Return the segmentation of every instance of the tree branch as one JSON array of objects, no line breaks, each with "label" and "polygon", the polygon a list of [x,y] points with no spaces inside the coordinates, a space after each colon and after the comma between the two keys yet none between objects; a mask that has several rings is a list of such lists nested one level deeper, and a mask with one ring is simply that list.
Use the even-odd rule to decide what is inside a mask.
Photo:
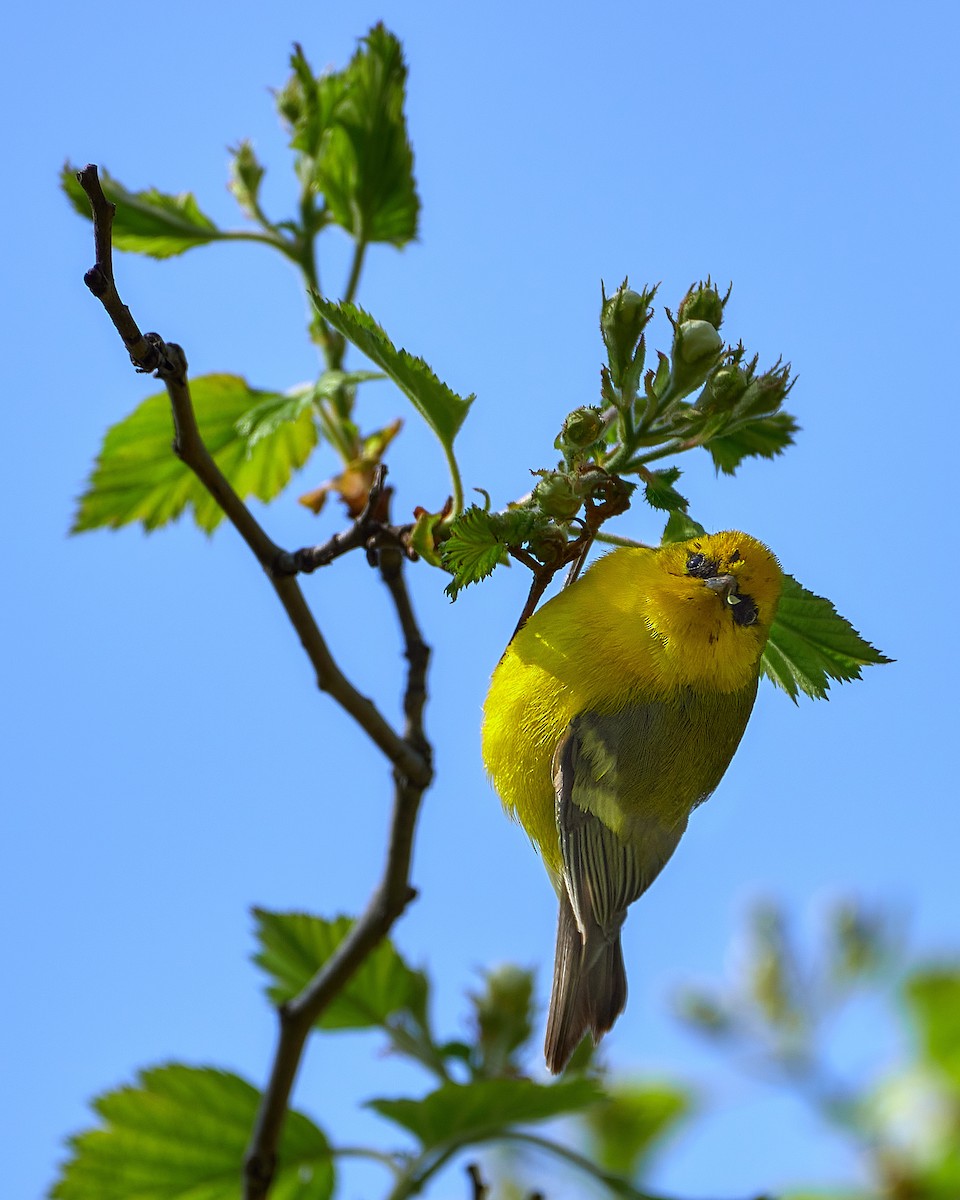
[{"label": "tree branch", "polygon": [[153,373],[165,383],[170,399],[175,429],[174,451],[206,487],[264,568],[314,668],[318,686],[346,710],[397,769],[426,788],[431,776],[429,765],[408,743],[394,731],[370,699],[361,695],[339,670],[295,579],[282,566],[294,557],[272,542],[217,466],[204,443],[198,427],[187,380],[187,360],[181,348],[153,333],[143,334],[117,291],[113,271],[110,237],[115,206],[105,198],[95,165],[89,164],[76,176],[91,202],[97,261],[84,277],[86,285],[102,303],[120,335],[138,372]]},{"label": "tree branch", "polygon": [[[276,1170],[278,1143],[307,1037],[317,1019],[389,930],[416,894],[409,882],[414,832],[422,796],[432,780],[431,754],[422,724],[429,650],[419,631],[402,572],[407,552],[399,536],[380,515],[390,497],[384,488],[385,469],[379,471],[364,511],[350,530],[323,546],[288,554],[273,543],[218,468],[200,434],[188,384],[184,350],[153,333],[143,334],[117,292],[112,265],[111,229],[115,206],[105,199],[95,165],[88,165],[77,176],[91,203],[97,259],[84,280],[112,319],[137,370],[162,378],[170,398],[175,430],[174,451],[208,490],[263,566],[316,672],[318,686],[350,713],[394,766],[394,799],[385,864],[381,879],[366,908],[333,955],[296,998],[279,1008],[279,1039],[270,1076],[244,1163],[245,1200],[264,1200]],[[389,725],[372,702],[357,691],[337,667],[293,573],[311,571],[364,544],[391,595],[401,629],[408,666],[403,706],[405,722],[402,737]]]},{"label": "tree branch", "polygon": [[[244,1164],[244,1200],[265,1200],[276,1169],[278,1145],[306,1040],[314,1024],[369,954],[385,936],[416,894],[409,881],[414,831],[425,784],[406,778],[398,768],[394,773],[394,802],[383,876],[366,909],[334,953],[301,992],[279,1010],[279,1036],[270,1078],[264,1095]],[[380,571],[394,602],[404,639],[408,668],[404,702],[405,726],[404,741],[429,763],[429,748],[422,725],[429,651],[419,632],[403,576],[404,557],[399,547],[380,550]]]}]

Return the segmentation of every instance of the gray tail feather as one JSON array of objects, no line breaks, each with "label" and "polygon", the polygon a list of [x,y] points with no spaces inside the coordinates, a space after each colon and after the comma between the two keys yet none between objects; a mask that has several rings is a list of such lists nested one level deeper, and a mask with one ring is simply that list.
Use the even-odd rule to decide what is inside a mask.
[{"label": "gray tail feather", "polygon": [[581,935],[568,896],[561,893],[555,963],[545,1042],[546,1065],[553,1074],[561,1072],[586,1033],[591,1031],[595,1044],[610,1029],[625,1006],[627,987],[619,933],[619,927],[612,937],[605,935],[599,925],[587,930],[586,939]]}]

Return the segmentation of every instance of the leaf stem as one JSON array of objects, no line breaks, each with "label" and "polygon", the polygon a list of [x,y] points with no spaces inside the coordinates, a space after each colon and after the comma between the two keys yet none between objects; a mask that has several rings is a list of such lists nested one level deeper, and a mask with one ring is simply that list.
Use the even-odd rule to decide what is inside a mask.
[{"label": "leaf stem", "polygon": [[352,303],[357,290],[362,269],[366,250],[368,244],[365,239],[358,239],[355,244],[350,272],[342,303]]}]

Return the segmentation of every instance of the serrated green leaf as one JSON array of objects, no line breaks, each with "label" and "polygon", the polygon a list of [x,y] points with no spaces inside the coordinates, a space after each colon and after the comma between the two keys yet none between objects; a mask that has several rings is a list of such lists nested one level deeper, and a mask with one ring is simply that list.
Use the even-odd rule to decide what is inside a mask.
[{"label": "serrated green leaf", "polygon": [[465,1144],[486,1140],[507,1127],[530,1124],[585,1109],[598,1100],[601,1093],[597,1084],[588,1078],[578,1078],[544,1086],[527,1079],[500,1079],[478,1080],[468,1084],[447,1083],[421,1099],[376,1099],[368,1102],[368,1107],[412,1133],[426,1149],[454,1139]]},{"label": "serrated green leaf", "polygon": [[327,72],[317,79],[300,46],[296,45],[289,62],[294,72],[287,84],[277,95],[277,108],[291,129],[291,147],[311,161],[307,169],[312,175],[313,161],[320,152],[324,138],[334,125],[338,108],[346,94],[346,72]]},{"label": "serrated green leaf", "polygon": [[676,509],[670,513],[661,538],[662,545],[689,540],[691,538],[705,535],[706,531],[704,527],[694,520],[684,511]]},{"label": "serrated green leaf", "polygon": [[[126,418],[108,430],[85,493],[80,498],[72,533],[102,527],[116,528],[138,521],[148,530],[170,523],[190,505],[197,525],[209,533],[222,521],[222,511],[188,468],[172,453],[173,423],[166,391],[145,400]],[[190,380],[191,394],[201,434],[215,461],[242,499],[252,494],[264,502],[273,499],[288,482],[293,471],[305,463],[317,441],[315,423],[299,392],[280,394],[252,389],[240,376],[209,375]]]},{"label": "serrated green leaf", "polygon": [[[343,990],[323,1013],[317,1024],[320,1028],[332,1030],[384,1027],[391,1016],[399,1012],[410,1012],[421,1025],[426,1017],[428,982],[424,974],[409,967],[389,940],[384,939],[367,957]],[[275,981],[266,990],[274,1004],[284,1003],[299,993],[333,954],[353,926],[353,919],[343,916],[330,921],[303,913],[276,913],[254,908],[260,947],[253,959]]]},{"label": "serrated green leaf", "polygon": [[446,586],[446,592],[453,601],[464,587],[488,577],[497,566],[506,561],[507,553],[501,535],[502,529],[498,516],[473,504],[452,523],[449,535],[441,549],[442,565],[453,574],[455,578]]},{"label": "serrated green leaf", "polygon": [[752,456],[772,458],[782,453],[785,448],[792,443],[799,427],[795,419],[788,413],[781,412],[749,422],[728,433],[713,437],[704,442],[705,448],[710,452],[717,470],[732,476],[743,459]]},{"label": "serrated green leaf", "polygon": [[960,1088],[960,965],[924,968],[913,972],[904,982],[903,995],[913,1025],[917,1032],[923,1056],[948,1078],[955,1090]]},{"label": "serrated green leaf", "polygon": [[[98,172],[104,194],[116,207],[112,230],[113,245],[118,249],[162,259],[180,254],[191,248],[231,236],[220,229],[200,210],[192,193],[164,194],[153,188],[138,192],[130,192],[101,167]],[[61,185],[72,205],[80,215],[91,218],[90,202],[77,179],[75,166],[66,163],[61,174]]]},{"label": "serrated green leaf", "polygon": [[344,86],[317,157],[315,177],[333,219],[360,242],[388,242],[400,247],[416,237],[419,205],[413,172],[413,154],[407,133],[404,112],[406,72],[400,41],[380,24],[370,29],[341,78]]},{"label": "serrated green leaf", "polygon": [[408,398],[450,454],[454,440],[466,417],[474,396],[462,398],[440,381],[423,359],[412,355],[404,349],[398,350],[372,316],[357,306],[349,303],[336,304],[313,292],[313,300],[321,316],[383,370]]},{"label": "serrated green leaf", "polygon": [[783,589],[777,612],[761,662],[761,672],[786,691],[795,701],[800,690],[813,698],[826,698],[830,680],[847,681],[861,678],[861,667],[893,662],[861,637],[849,622],[839,615],[831,602],[805,589],[791,575],[785,575]]},{"label": "serrated green leaf", "polygon": [[689,501],[672,487],[682,472],[676,467],[657,471],[646,471],[642,474],[646,502],[652,507],[663,511],[672,512],[686,509]]},{"label": "serrated green leaf", "polygon": [[671,1084],[618,1085],[582,1115],[590,1136],[592,1157],[607,1170],[629,1178],[636,1175],[647,1160],[692,1108],[692,1099],[689,1093]]},{"label": "serrated green leaf", "polygon": [[[93,1102],[102,1126],[70,1138],[71,1155],[50,1194],[55,1200],[237,1200],[244,1156],[261,1098],[259,1091],[237,1075],[213,1069],[171,1064],[141,1072],[136,1085],[104,1094]],[[272,1200],[326,1200],[333,1195],[335,1179],[329,1144],[323,1132],[302,1113],[288,1112],[280,1141],[277,1172],[271,1190]]]}]

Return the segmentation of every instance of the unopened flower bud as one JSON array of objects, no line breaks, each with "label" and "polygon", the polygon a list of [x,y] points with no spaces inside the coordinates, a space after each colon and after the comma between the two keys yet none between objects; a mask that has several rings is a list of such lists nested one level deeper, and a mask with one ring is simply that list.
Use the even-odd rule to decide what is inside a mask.
[{"label": "unopened flower bud", "polygon": [[533,531],[528,538],[527,544],[530,551],[541,563],[548,564],[558,563],[562,560],[568,546],[568,536],[560,527],[553,523],[549,523]]},{"label": "unopened flower bud", "polygon": [[702,283],[690,289],[679,307],[677,318],[680,323],[697,320],[706,321],[716,329],[720,328],[723,318],[723,313],[726,297],[721,298],[717,288],[708,280],[706,284]]},{"label": "unopened flower bud", "polygon": [[704,320],[688,320],[678,324],[674,344],[674,357],[679,359],[685,366],[694,367],[713,361],[720,352],[723,346],[722,340],[715,326]]},{"label": "unopened flower bud", "polygon": [[583,406],[570,413],[566,419],[556,443],[556,448],[563,450],[581,450],[596,443],[603,434],[604,426],[600,409],[594,406]]},{"label": "unopened flower bud", "polygon": [[543,474],[533,490],[533,499],[543,513],[559,520],[567,520],[576,515],[582,505],[582,496],[575,480],[568,475],[558,472],[548,472]]},{"label": "unopened flower bud", "polygon": [[789,376],[790,368],[788,364],[782,367],[779,366],[753,379],[736,406],[736,415],[747,417],[759,417],[771,415],[778,411],[792,386]]},{"label": "unopened flower bud", "polygon": [[610,298],[603,297],[600,323],[602,336],[607,350],[611,376],[618,386],[625,370],[633,360],[642,332],[652,315],[650,303],[654,293],[650,291],[639,294],[629,288],[626,280]]},{"label": "unopened flower bud", "polygon": [[695,408],[706,415],[714,415],[732,411],[749,386],[750,378],[746,371],[735,365],[728,365],[717,369],[708,378],[702,392],[695,403]]}]

